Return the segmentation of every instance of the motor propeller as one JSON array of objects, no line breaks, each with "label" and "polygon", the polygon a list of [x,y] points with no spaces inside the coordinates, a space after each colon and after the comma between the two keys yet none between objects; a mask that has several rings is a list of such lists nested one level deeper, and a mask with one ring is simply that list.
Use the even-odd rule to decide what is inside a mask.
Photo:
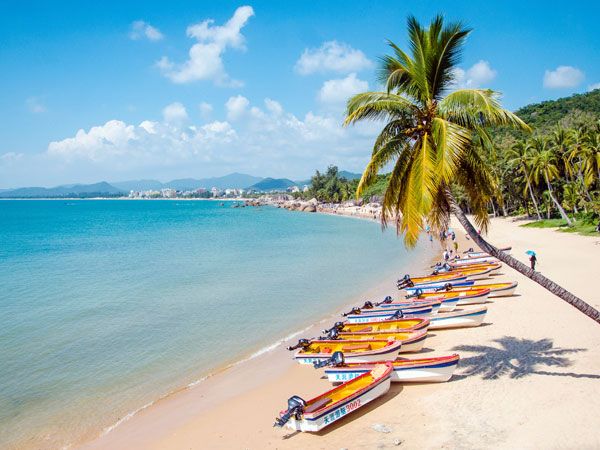
[{"label": "motor propeller", "polygon": [[377,302],[375,305],[375,306],[379,306],[383,304],[389,304],[393,302],[393,300],[391,296],[386,296],[381,302]]},{"label": "motor propeller", "polygon": [[414,290],[413,294],[406,295],[405,298],[409,299],[412,298],[417,298],[421,295],[423,294],[423,290],[419,288],[418,288]]},{"label": "motor propeller", "polygon": [[331,328],[322,330],[322,333],[326,334],[332,331],[333,330],[342,331],[344,327],[344,322],[339,321],[335,323]]},{"label": "motor propeller", "polygon": [[305,400],[298,396],[294,395],[288,399],[287,406],[287,410],[277,418],[275,420],[274,427],[281,427],[287,423],[293,415],[296,420],[300,420],[307,404]]},{"label": "motor propeller", "polygon": [[310,346],[311,343],[310,340],[306,339],[299,339],[298,343],[296,345],[287,347],[287,350],[292,351],[300,348],[305,349]]},{"label": "motor propeller", "polygon": [[453,286],[451,283],[447,283],[440,287],[435,289],[435,292],[445,291],[449,291],[452,290]]},{"label": "motor propeller", "polygon": [[321,361],[317,361],[313,362],[314,369],[316,369],[328,366],[337,367],[344,365],[344,354],[340,351],[335,351],[330,358]]}]

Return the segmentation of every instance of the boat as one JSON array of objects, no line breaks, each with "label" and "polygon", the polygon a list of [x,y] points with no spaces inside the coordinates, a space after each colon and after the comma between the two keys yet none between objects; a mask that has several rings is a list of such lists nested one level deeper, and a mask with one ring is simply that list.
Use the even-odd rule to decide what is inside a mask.
[{"label": "boat", "polygon": [[359,324],[353,323],[337,322],[329,329],[323,330],[323,333],[328,333],[335,329],[339,332],[362,332],[391,331],[396,331],[400,332],[409,331],[426,330],[430,324],[430,320],[425,318],[407,318],[403,319],[399,319],[382,322],[363,323]]},{"label": "boat", "polygon": [[487,312],[487,306],[474,307],[476,308],[454,310],[456,311],[445,313],[440,313],[430,320],[430,325],[429,330],[455,328],[476,327],[482,324],[483,321]]},{"label": "boat", "polygon": [[[499,282],[497,283],[486,283],[476,284],[468,287],[454,286],[447,288],[446,292],[460,292],[467,291],[470,289],[490,289],[489,297],[502,297],[509,296],[513,295],[518,285],[518,282]],[[460,301],[458,304],[461,305]]]},{"label": "boat", "polygon": [[477,283],[473,280],[455,283],[446,283],[445,285],[429,286],[406,288],[406,292],[409,294],[414,294],[419,289],[425,293],[439,292],[439,290],[443,290],[447,292],[453,292],[471,289],[490,289],[489,298],[496,297],[501,297],[513,295],[518,285],[518,282],[505,282],[493,283],[485,282]]},{"label": "boat", "polygon": [[341,332],[337,333],[338,338],[342,340],[361,340],[384,339],[401,342],[402,346],[400,352],[404,353],[411,352],[417,352],[422,350],[427,334],[427,330],[418,330],[420,331],[400,332],[387,331],[351,332]]},{"label": "boat", "polygon": [[[433,306],[424,306],[419,308],[405,309],[384,308],[369,310],[358,310],[346,315],[346,320],[350,323],[360,323],[385,320],[390,320],[402,318],[408,318],[412,317],[427,318],[433,315]],[[440,300],[436,304],[441,305]]]},{"label": "boat", "polygon": [[289,399],[287,410],[281,412],[275,422],[274,426],[286,426],[293,430],[307,432],[317,432],[388,392],[390,388],[392,370],[392,364],[388,362],[373,366],[371,370],[328,391],[306,402],[300,397],[294,396]]},{"label": "boat", "polygon": [[385,339],[381,339],[337,340],[339,339],[311,340],[302,339],[294,346],[288,347],[288,350],[298,350],[293,357],[299,364],[312,364],[327,360],[329,360],[334,352],[341,352],[346,360],[350,362],[369,362],[390,359],[395,359],[402,346],[401,342]]},{"label": "boat", "polygon": [[[462,254],[464,254],[466,258],[475,258],[482,257],[491,256],[490,254],[482,251],[467,251]],[[511,253],[512,248],[513,247],[510,246],[501,248],[497,249],[508,255]]]},{"label": "boat", "polygon": [[[393,369],[391,376],[391,382],[401,382],[405,383],[416,382],[447,382],[451,377],[459,362],[459,354],[453,354],[447,356],[427,358],[398,358],[391,362]],[[362,364],[344,362],[338,366],[330,367],[326,368],[324,372],[330,382],[335,383],[345,382],[369,372],[378,363]]]},{"label": "boat", "polygon": [[388,302],[383,302],[378,304],[378,308],[410,308],[418,305],[425,306],[431,303],[431,301],[440,301],[441,303],[438,308],[434,307],[432,313],[441,312],[453,311],[459,302],[459,296],[436,296],[429,298],[424,301],[414,295],[412,301],[393,300]]},{"label": "boat", "polygon": [[397,285],[399,289],[401,289],[407,286],[411,287],[414,285],[428,284],[462,280],[466,280],[466,276],[457,271],[450,273],[441,273],[434,275],[424,276],[411,278],[409,275],[405,275],[402,279],[398,280]]},{"label": "boat", "polygon": [[454,266],[460,266],[481,263],[491,263],[491,262],[495,263],[499,261],[498,259],[492,256],[482,256],[480,257],[470,258],[454,259],[449,261],[450,264]]},{"label": "boat", "polygon": [[449,290],[425,293],[416,289],[414,295],[420,300],[446,299],[453,300],[455,305],[478,304],[485,303],[490,292],[490,289],[475,287],[468,287],[461,290]]}]

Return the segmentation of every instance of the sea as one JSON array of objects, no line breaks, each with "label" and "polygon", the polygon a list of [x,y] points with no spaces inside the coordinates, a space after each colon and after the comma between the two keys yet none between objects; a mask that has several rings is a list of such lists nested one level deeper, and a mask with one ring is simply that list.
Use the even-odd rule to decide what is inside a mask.
[{"label": "sea", "polygon": [[395,275],[416,253],[407,251],[393,229],[383,232],[380,225],[371,221],[329,215],[294,212],[272,207],[235,207],[235,202],[167,200],[0,200],[0,448],[63,448],[109,431],[131,415],[169,393],[194,384],[219,368],[256,354],[344,305],[377,282]]}]

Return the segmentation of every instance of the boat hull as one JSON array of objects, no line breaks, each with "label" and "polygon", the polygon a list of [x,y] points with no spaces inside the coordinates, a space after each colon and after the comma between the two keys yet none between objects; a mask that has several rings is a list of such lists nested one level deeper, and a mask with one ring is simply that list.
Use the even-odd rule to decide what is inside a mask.
[{"label": "boat hull", "polygon": [[[366,363],[377,361],[388,360],[394,360],[402,350],[402,343],[400,342],[393,341],[385,347],[359,352],[343,352],[345,362]],[[294,354],[294,359],[301,364],[308,364],[312,365],[315,362],[331,359],[332,354],[331,352],[323,353],[304,353],[301,349]],[[328,341],[319,341],[323,343]],[[360,342],[368,342],[367,340]]]},{"label": "boat hull", "polygon": [[[477,295],[469,295],[465,292],[460,292],[458,300],[458,306],[478,304],[482,304],[486,303],[490,292],[488,289],[485,290],[488,291]],[[465,294],[464,296],[460,294]]]},{"label": "boat hull", "polygon": [[[424,343],[427,337],[427,330],[418,330],[420,331],[404,333],[410,335],[403,339],[396,337],[393,338],[388,336],[395,333],[390,331],[372,332],[343,332],[339,333],[339,337],[343,340],[347,338],[352,340],[369,339],[397,339],[401,344],[400,353],[415,352],[421,351],[423,349]],[[401,336],[404,332],[397,332]]]},{"label": "boat hull", "polygon": [[483,306],[483,307],[474,308],[469,310],[463,310],[439,314],[434,318],[431,319],[429,330],[441,329],[459,328],[472,327],[476,327],[482,324],[487,312],[487,307]]},{"label": "boat hull", "polygon": [[304,414],[300,420],[293,417],[286,423],[287,427],[293,430],[305,432],[317,432],[337,421],[381,396],[385,394],[389,391],[391,382],[391,375],[390,375],[364,392],[350,397],[334,407],[316,415]]},{"label": "boat hull", "polygon": [[[459,362],[459,355],[453,355],[449,357],[426,359],[405,360],[402,365],[396,365],[392,361],[393,369],[391,377],[391,382],[411,383],[418,382],[431,383],[448,381],[452,376]],[[329,382],[336,383],[345,382],[353,379],[371,370],[374,365],[359,365],[351,364],[345,366],[329,368],[325,369],[325,374]]]},{"label": "boat hull", "polygon": [[[366,312],[359,314],[353,314],[346,317],[347,323],[360,323],[384,321],[389,320],[394,315],[395,311],[393,309],[389,311]],[[416,309],[409,311],[403,311],[404,317],[410,317],[429,318],[433,316],[432,311],[432,307],[425,307],[427,308]]]}]

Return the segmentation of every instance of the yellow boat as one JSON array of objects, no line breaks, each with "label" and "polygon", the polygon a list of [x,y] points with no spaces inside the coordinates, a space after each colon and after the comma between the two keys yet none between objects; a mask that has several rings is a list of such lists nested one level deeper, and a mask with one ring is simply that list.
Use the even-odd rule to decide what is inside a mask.
[{"label": "yellow boat", "polygon": [[489,289],[490,291],[489,297],[498,297],[509,296],[513,295],[515,291],[518,284],[517,282],[501,282],[497,283],[486,283],[473,285],[469,287],[451,287],[448,292],[464,292],[470,289]]},{"label": "yellow boat", "polygon": [[391,362],[386,362],[374,366],[368,371],[312,399],[306,401],[296,395],[288,399],[288,406],[285,411],[281,411],[275,422],[274,426],[285,426],[298,431],[317,432],[389,391],[393,368]]},{"label": "yellow boat", "polygon": [[390,340],[397,341],[402,343],[401,352],[413,352],[420,351],[422,348],[427,335],[427,330],[418,330],[420,331],[402,332],[387,331],[369,332],[342,332],[338,334],[338,337],[343,340],[385,339]]},{"label": "yellow boat", "polygon": [[329,360],[334,352],[342,352],[345,359],[350,362],[369,362],[395,359],[402,346],[402,342],[385,339],[353,340],[308,340],[304,339],[299,341],[296,346],[288,347],[289,350],[299,349],[294,355],[294,359],[301,364],[314,364],[325,360]]},{"label": "yellow boat", "polygon": [[372,332],[401,331],[399,332],[412,331],[419,329],[425,329],[429,326],[430,320],[428,319],[416,319],[402,319],[376,322],[356,323],[348,323],[338,322],[335,327],[341,332],[357,333]]}]

